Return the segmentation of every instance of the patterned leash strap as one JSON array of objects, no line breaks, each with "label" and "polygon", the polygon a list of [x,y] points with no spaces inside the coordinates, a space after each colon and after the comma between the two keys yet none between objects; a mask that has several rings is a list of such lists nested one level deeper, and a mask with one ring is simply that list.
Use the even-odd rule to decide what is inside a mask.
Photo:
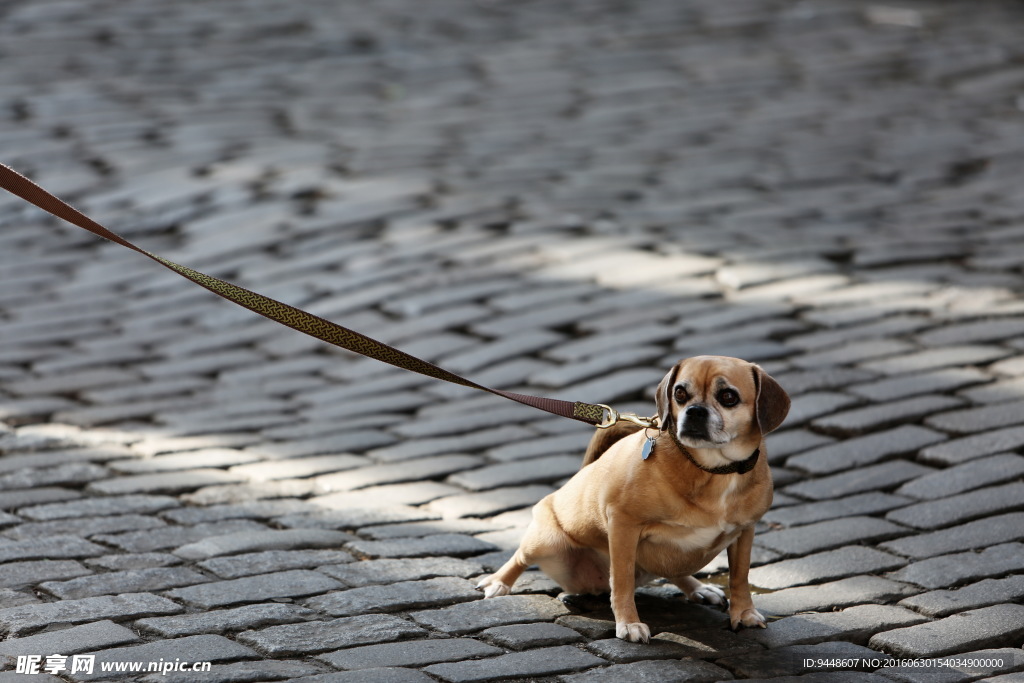
[{"label": "patterned leash strap", "polygon": [[362,334],[292,306],[173,262],[143,249],[99,224],[7,166],[0,163],[0,187],[61,219],[141,254],[222,297],[267,318],[328,343],[376,360],[437,379],[488,392],[549,413],[603,427],[633,416],[621,415],[606,405],[561,400],[527,395],[486,387]]}]

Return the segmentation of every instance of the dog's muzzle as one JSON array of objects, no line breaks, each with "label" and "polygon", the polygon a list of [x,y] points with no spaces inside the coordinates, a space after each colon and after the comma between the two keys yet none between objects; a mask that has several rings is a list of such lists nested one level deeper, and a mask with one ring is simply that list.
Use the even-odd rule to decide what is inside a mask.
[{"label": "dog's muzzle", "polygon": [[688,407],[684,412],[682,422],[681,422],[679,435],[699,439],[707,440],[709,437],[708,426],[709,412],[706,406],[696,404]]}]

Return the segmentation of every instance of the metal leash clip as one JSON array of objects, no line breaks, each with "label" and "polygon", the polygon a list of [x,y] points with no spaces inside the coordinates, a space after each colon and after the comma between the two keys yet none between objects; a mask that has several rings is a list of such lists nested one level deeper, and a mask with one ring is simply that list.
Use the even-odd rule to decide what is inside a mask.
[{"label": "metal leash clip", "polygon": [[647,428],[656,427],[658,422],[657,416],[643,417],[631,412],[624,412],[620,413],[610,406],[605,404],[595,404],[607,411],[607,415],[597,427],[603,429],[608,428],[620,421],[627,421],[635,424],[641,427]]}]

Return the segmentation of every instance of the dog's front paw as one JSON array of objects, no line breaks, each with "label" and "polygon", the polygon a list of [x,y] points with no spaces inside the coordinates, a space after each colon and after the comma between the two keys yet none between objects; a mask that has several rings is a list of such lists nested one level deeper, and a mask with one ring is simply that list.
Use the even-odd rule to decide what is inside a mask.
[{"label": "dog's front paw", "polygon": [[705,603],[713,605],[724,605],[726,601],[725,593],[717,586],[705,584],[699,584],[699,587],[686,593],[687,598],[692,602],[699,603]]},{"label": "dog's front paw", "polygon": [[492,576],[486,576],[477,583],[476,587],[483,590],[485,599],[507,595],[510,593],[511,587],[497,580]]},{"label": "dog's front paw", "polygon": [[639,622],[625,623],[627,622],[618,622],[616,625],[616,636],[621,639],[631,642],[642,642],[647,643],[650,638],[650,629],[646,624]]},{"label": "dog's front paw", "polygon": [[730,623],[733,631],[738,630],[740,626],[751,628],[756,627],[763,628],[767,627],[766,619],[759,611],[753,608],[749,608],[744,610],[730,610]]}]

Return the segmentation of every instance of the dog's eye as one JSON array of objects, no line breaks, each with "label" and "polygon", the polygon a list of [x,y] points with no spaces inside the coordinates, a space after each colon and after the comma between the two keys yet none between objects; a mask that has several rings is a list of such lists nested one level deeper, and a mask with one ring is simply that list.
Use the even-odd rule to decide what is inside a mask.
[{"label": "dog's eye", "polygon": [[740,400],[739,394],[734,389],[724,389],[717,394],[717,399],[720,404],[726,407],[732,407],[738,404]]},{"label": "dog's eye", "polygon": [[688,391],[682,386],[676,386],[674,392],[674,396],[676,401],[680,403],[684,403],[688,401],[690,397]]}]

